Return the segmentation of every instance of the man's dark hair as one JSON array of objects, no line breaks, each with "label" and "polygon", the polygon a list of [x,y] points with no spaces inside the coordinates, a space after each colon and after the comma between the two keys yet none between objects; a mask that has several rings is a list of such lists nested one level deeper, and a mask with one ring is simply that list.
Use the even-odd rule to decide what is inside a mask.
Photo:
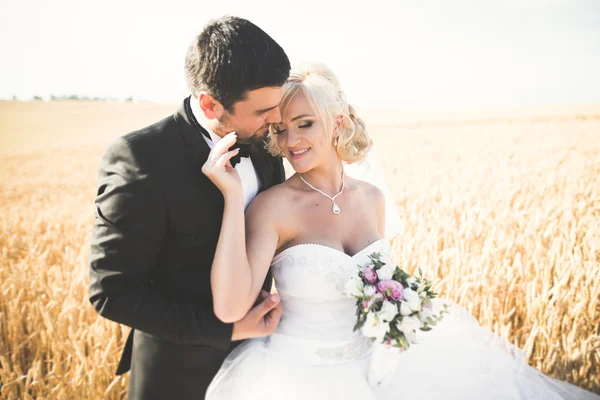
[{"label": "man's dark hair", "polygon": [[234,103],[244,99],[246,92],[252,90],[264,87],[275,87],[283,85],[289,76],[290,66],[289,60],[283,49],[266,33],[250,21],[238,17],[227,16],[209,22],[195,39],[188,50],[185,62],[185,73],[188,86],[193,95],[197,95],[202,91],[206,91],[223,105],[226,110],[232,112]]}]

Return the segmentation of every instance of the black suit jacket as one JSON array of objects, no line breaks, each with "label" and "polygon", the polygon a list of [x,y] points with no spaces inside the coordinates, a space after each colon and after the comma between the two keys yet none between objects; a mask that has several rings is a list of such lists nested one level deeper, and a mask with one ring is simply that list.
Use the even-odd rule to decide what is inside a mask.
[{"label": "black suit jacket", "polygon": [[[102,316],[133,328],[125,347],[117,373],[122,374],[131,368],[129,399],[203,398],[206,389],[231,347],[232,325],[221,322],[214,314],[210,284],[210,271],[220,230],[223,210],[223,196],[217,188],[200,170],[210,150],[194,123],[188,98],[175,114],[152,125],[118,139],[109,146],[101,160],[96,206],[96,219],[92,233],[90,263],[90,302]],[[273,158],[260,146],[251,146],[251,157],[259,178],[261,191],[281,182],[286,178],[281,160]],[[270,287],[270,276],[265,285]]]}]

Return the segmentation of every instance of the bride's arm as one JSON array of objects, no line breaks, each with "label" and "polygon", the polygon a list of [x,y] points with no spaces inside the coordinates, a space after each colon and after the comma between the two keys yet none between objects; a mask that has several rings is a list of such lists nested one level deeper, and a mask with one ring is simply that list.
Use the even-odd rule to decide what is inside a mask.
[{"label": "bride's arm", "polygon": [[225,205],[221,230],[211,270],[211,285],[215,315],[224,322],[234,322],[244,317],[256,300],[268,271],[273,256],[277,248],[279,236],[273,221],[269,198],[272,193],[262,193],[254,199],[244,217],[244,207],[242,195],[225,195]]},{"label": "bride's arm", "polygon": [[[235,133],[229,133],[213,147],[201,171],[219,188],[224,198],[224,209],[221,228],[211,270],[211,289],[213,296],[213,306],[215,314],[221,321],[229,323],[237,321],[244,317],[256,300],[277,247],[279,237],[275,225],[268,199],[273,196],[266,192],[256,197],[247,212],[247,218],[244,214],[243,190],[238,172],[231,165],[230,160],[239,150],[228,150],[237,141]],[[249,219],[247,231],[245,218]],[[249,239],[246,243],[246,234]]]}]

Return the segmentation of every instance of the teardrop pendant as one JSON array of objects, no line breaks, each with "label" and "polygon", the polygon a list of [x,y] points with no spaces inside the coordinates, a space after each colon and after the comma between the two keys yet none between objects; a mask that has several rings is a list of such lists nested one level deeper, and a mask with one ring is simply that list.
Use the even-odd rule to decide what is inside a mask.
[{"label": "teardrop pendant", "polygon": [[333,213],[337,215],[338,213],[339,215],[341,211],[339,207],[336,203],[333,203],[333,205],[332,209]]}]

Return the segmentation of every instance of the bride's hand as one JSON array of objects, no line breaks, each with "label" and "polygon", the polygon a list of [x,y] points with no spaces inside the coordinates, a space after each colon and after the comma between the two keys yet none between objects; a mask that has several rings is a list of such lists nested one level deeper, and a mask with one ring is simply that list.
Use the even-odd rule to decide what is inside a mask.
[{"label": "bride's hand", "polygon": [[231,164],[230,159],[239,153],[239,149],[229,150],[232,145],[237,141],[237,136],[234,131],[223,137],[212,149],[205,163],[202,168],[202,172],[215,184],[224,195],[233,194],[242,194],[241,180],[239,174]]}]

